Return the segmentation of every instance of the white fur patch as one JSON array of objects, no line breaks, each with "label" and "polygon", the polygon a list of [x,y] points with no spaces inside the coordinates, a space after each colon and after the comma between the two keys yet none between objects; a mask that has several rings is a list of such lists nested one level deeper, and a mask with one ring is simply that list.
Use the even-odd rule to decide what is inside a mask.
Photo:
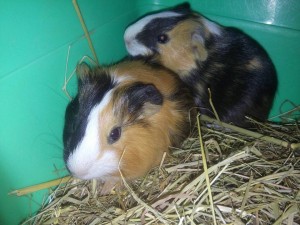
[{"label": "white fur patch", "polygon": [[127,41],[125,42],[126,48],[129,54],[133,56],[142,55],[151,55],[152,53],[152,51],[144,45],[136,40],[134,39],[129,40],[131,41]]},{"label": "white fur patch", "polygon": [[221,31],[222,31],[221,27],[217,24],[204,18],[202,18],[203,23],[206,28],[207,26],[207,28],[211,33],[219,36],[220,34],[221,36]]},{"label": "white fur patch", "polygon": [[140,43],[135,39],[138,33],[140,33],[146,25],[150,23],[153,20],[157,18],[164,18],[178,16],[179,16],[183,15],[175,12],[167,11],[166,12],[156,13],[158,14],[149,15],[141,19],[126,29],[124,34],[124,38],[127,50],[128,51],[130,55],[134,56],[139,55],[144,55],[151,54],[152,51],[148,48],[142,44]]},{"label": "white fur patch", "polygon": [[[84,137],[83,138],[74,151],[70,155],[67,161],[67,165],[72,174],[77,177],[83,179],[89,179],[100,178],[108,174],[117,170],[118,166],[118,159],[114,152],[108,149],[100,149],[100,134],[101,130],[99,130],[100,125],[99,122],[99,115],[101,112],[108,104],[111,100],[112,96],[112,90],[110,90],[104,97],[101,102],[92,109],[88,118],[88,121]],[[101,159],[98,156],[103,152]]]}]

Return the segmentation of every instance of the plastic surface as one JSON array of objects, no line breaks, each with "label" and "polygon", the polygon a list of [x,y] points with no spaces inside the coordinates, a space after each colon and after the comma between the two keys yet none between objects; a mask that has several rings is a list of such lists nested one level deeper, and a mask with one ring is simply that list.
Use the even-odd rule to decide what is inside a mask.
[{"label": "plastic surface", "polygon": [[[62,158],[62,131],[64,119],[64,112],[68,99],[62,90],[66,66],[67,57],[69,48],[68,68],[67,75],[70,75],[76,64],[84,55],[92,56],[77,16],[71,1],[35,1],[31,0],[25,1],[0,1],[0,43],[1,47],[0,86],[0,184],[0,224],[16,224],[37,211],[46,192],[41,191],[29,196],[23,197],[8,196],[7,193],[13,190],[58,178],[66,174]],[[279,88],[271,116],[278,115],[280,111],[280,105],[286,98],[298,105],[300,104],[300,63],[300,2],[296,0],[254,0],[250,1],[232,0],[195,0],[190,2],[194,10],[198,11],[209,18],[224,25],[239,27],[256,39],[266,48],[272,58],[278,72],[279,80]],[[127,25],[145,13],[177,4],[182,1],[138,0],[112,0],[108,1],[92,0],[87,1],[79,0],[78,3],[92,38],[100,63],[112,63],[122,58],[126,53],[123,41],[123,32]],[[76,80],[74,76],[67,87],[72,96],[76,91]],[[291,105],[286,104],[284,110],[290,109]]]}]

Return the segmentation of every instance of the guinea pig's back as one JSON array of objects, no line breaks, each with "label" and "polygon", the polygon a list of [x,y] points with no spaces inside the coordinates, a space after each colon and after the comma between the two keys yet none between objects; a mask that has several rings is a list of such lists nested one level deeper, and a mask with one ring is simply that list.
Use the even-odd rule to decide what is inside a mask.
[{"label": "guinea pig's back", "polygon": [[[182,85],[175,74],[164,67],[156,63],[149,61],[145,58],[141,57],[138,61],[134,58],[132,59],[123,61],[116,65],[110,68],[110,72],[120,79],[124,82],[132,82],[132,80],[137,80],[140,82],[148,83],[150,82],[154,84],[161,92],[166,93],[170,93],[175,92],[178,85]],[[130,76],[126,76],[126,74],[130,74]]]},{"label": "guinea pig's back", "polygon": [[220,116],[221,120],[233,122],[238,125],[245,126],[245,114],[261,121],[266,120],[272,105],[274,96],[277,88],[277,79],[275,67],[267,53],[259,43],[238,29],[223,27],[221,35],[211,36],[207,43],[208,57],[205,61],[198,64],[197,68],[190,71],[190,75],[185,77],[185,82],[189,84],[194,90],[195,95],[197,96],[196,101],[198,105],[208,109],[203,112],[212,115],[209,100],[208,87],[211,91],[212,99],[217,112]]},{"label": "guinea pig's back", "polygon": [[275,67],[271,59],[263,47],[255,40],[238,29],[232,28],[225,28],[225,40],[228,36],[229,47],[230,46],[227,57],[225,56],[227,63],[234,71],[228,71],[229,78],[236,86],[233,91],[236,91],[235,95],[240,93],[243,98],[240,100],[247,103],[250,115],[261,121],[265,121],[272,105],[274,96],[277,88],[277,77]]}]

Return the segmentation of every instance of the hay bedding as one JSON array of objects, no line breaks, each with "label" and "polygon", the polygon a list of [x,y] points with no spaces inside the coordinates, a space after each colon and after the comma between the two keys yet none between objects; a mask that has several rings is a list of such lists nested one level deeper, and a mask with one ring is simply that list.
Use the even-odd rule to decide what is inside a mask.
[{"label": "hay bedding", "polygon": [[[116,188],[108,195],[100,196],[101,183],[94,181],[82,181],[73,179],[65,185],[61,185],[51,193],[42,210],[34,217],[28,220],[23,224],[164,224],[284,224],[293,225],[300,224],[300,159],[298,150],[292,150],[290,145],[285,147],[255,138],[218,126],[211,126],[202,121],[200,139],[196,128],[193,135],[185,141],[181,149],[172,149],[172,154],[158,167],[154,169],[144,178],[128,183],[124,182],[123,188]],[[260,125],[260,133],[274,137],[288,143],[300,143],[300,132],[297,125],[278,126],[274,125]],[[203,143],[208,170],[204,172],[200,141]],[[210,186],[206,182],[206,175],[209,176]],[[213,212],[211,205],[209,195],[213,200]]]}]

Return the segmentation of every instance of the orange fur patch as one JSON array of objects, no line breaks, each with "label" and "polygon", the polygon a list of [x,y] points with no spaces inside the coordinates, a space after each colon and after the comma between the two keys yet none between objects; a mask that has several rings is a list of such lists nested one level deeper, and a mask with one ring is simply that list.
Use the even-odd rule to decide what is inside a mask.
[{"label": "orange fur patch", "polygon": [[138,61],[126,61],[114,66],[109,69],[109,72],[117,77],[128,77],[129,79],[122,81],[122,87],[136,81],[147,83],[151,83],[155,85],[162,94],[169,94],[175,91],[177,84],[178,80],[174,78],[174,74],[169,72],[162,68],[154,68],[142,62]]},{"label": "orange fur patch", "polygon": [[165,66],[175,72],[181,76],[189,75],[187,74],[191,69],[196,68],[196,60],[200,60],[202,61],[206,60],[208,54],[206,50],[201,41],[197,40],[193,40],[192,36],[197,30],[201,29],[204,31],[203,25],[200,20],[188,19],[190,20],[185,20],[176,25],[172,30],[167,33],[171,40],[168,43],[160,45],[159,50],[158,60]]}]

